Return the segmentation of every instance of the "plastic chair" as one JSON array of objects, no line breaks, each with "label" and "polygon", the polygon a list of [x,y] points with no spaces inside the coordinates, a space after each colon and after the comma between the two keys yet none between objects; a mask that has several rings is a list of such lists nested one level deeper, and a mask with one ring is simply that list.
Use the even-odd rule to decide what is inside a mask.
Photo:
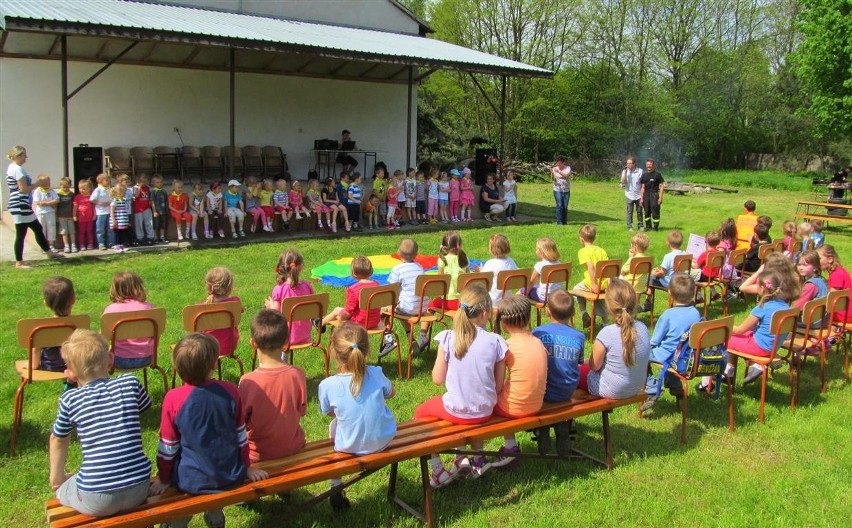
[{"label": "plastic chair", "polygon": [[286,156],[281,148],[276,146],[268,145],[263,147],[262,152],[264,167],[264,173],[266,177],[270,177],[278,179],[281,178],[289,179],[288,166]]},{"label": "plastic chair", "polygon": [[201,149],[202,182],[206,181],[207,177],[213,177],[215,181],[222,178],[225,173],[221,149],[215,146],[206,146]]},{"label": "plastic chair", "polygon": [[729,347],[728,351],[729,357],[733,358],[734,374],[728,380],[729,427],[731,432],[735,431],[733,396],[738,359],[742,358],[746,363],[755,363],[764,367],[761,383],[761,394],[760,399],[759,422],[764,423],[764,411],[766,395],[766,386],[768,378],[768,367],[778,356],[777,352],[781,343],[781,335],[793,332],[796,328],[799,309],[795,307],[777,311],[773,314],[770,324],[770,333],[775,336],[770,355],[766,356],[759,356],[736,350]]},{"label": "plastic chair", "polygon": [[242,148],[238,147],[224,146],[222,150],[224,165],[224,173],[229,179],[231,174],[230,169],[233,162],[233,177],[244,176],[245,169]]},{"label": "plastic chair", "polygon": [[[241,301],[228,301],[218,303],[189,305],[184,307],[182,315],[184,331],[189,332],[200,332],[209,333],[214,330],[229,329],[237,329],[244,310]],[[234,349],[230,354],[217,356],[217,370],[219,379],[222,380],[222,373],[221,358],[226,357],[234,360],[238,363],[241,377],[244,373],[244,366],[241,360],[236,354],[237,343],[234,343]],[[173,387],[175,382],[175,372],[173,369],[172,382]]]},{"label": "plastic chair", "polygon": [[127,312],[108,313],[103,315],[100,320],[101,333],[110,344],[110,349],[113,350],[117,340],[153,338],[153,352],[150,365],[129,369],[114,369],[125,371],[142,370],[144,386],[148,391],[148,368],[156,370],[161,374],[163,381],[164,393],[169,390],[169,384],[165,370],[157,362],[160,339],[165,329],[166,323],[166,310],[162,308],[153,308],[149,309]]},{"label": "plastic chair", "polygon": [[[781,344],[781,348],[789,352],[785,355],[778,353],[778,357],[787,363],[790,371],[791,391],[791,410],[795,412],[795,406],[799,399],[799,391],[802,367],[808,355],[806,351],[809,347],[815,346],[819,347],[819,353],[821,372],[821,392],[826,393],[826,380],[825,371],[826,349],[825,337],[828,331],[828,325],[824,323],[826,319],[827,297],[819,298],[806,303],[802,310],[802,320],[805,326],[804,330],[800,328]],[[795,391],[793,391],[793,384],[794,370],[796,379]]]},{"label": "plastic chair", "polygon": [[174,147],[164,146],[158,146],[153,149],[154,161],[154,171],[164,177],[170,176],[177,177],[181,174],[180,161],[180,157]]},{"label": "plastic chair", "polygon": [[[570,288],[569,284],[572,266],[571,263],[560,263],[542,266],[539,282],[543,284],[561,283],[566,291]],[[536,326],[540,326],[542,311],[546,306],[551,287],[545,290],[545,298],[541,301],[533,301],[532,304],[536,311]]]},{"label": "plastic chair", "polygon": [[532,268],[522,268],[524,269],[504,270],[497,273],[496,280],[496,286],[498,290],[502,290],[501,296],[497,303],[492,308],[492,316],[494,320],[493,327],[495,332],[499,334],[501,331],[499,318],[496,317],[497,313],[497,304],[508,296],[514,295],[512,291],[523,289],[526,291],[529,287],[531,277],[533,270]]},{"label": "plastic chair", "polygon": [[846,312],[852,299],[852,294],[849,290],[843,291],[838,290],[836,291],[830,291],[826,298],[828,317],[829,321],[831,321],[829,335],[835,339],[837,351],[842,344],[844,351],[844,369],[846,382],[850,383],[849,355],[850,357],[850,337],[852,337],[852,323],[836,321],[838,314]]},{"label": "plastic chair", "polygon": [[[721,319],[694,323],[690,328],[689,337],[689,345],[695,352],[726,344],[731,335],[733,326],[733,315]],[[689,382],[704,375],[698,371],[700,361],[695,361],[690,371],[684,374],[679,373],[676,369],[670,367],[666,371],[679,379],[681,383],[683,394],[681,405],[682,420],[681,427],[681,443],[687,443],[687,427]]]},{"label": "plastic chair", "polygon": [[[682,272],[689,274],[692,268],[692,254],[684,254],[674,257],[673,266],[674,273]],[[659,291],[668,294],[668,288],[655,284],[649,277],[650,301],[651,308],[650,313],[650,323],[653,328],[654,312],[654,308],[656,297],[656,292]],[[669,308],[673,305],[672,299],[669,299]]]},{"label": "plastic chair", "polygon": [[244,168],[244,173],[245,177],[253,176],[258,177],[264,177],[265,173],[262,150],[259,146],[246,146],[242,148],[242,153]]},{"label": "plastic chair", "polygon": [[706,282],[702,282],[696,281],[696,285],[702,293],[703,298],[703,302],[695,304],[703,304],[703,315],[705,319],[707,318],[708,310],[712,301],[710,293],[712,287],[717,287],[721,288],[722,313],[725,317],[728,312],[727,297],[728,289],[727,284],[721,279],[721,271],[725,261],[725,253],[720,251],[708,255],[706,266],[712,270],[717,270],[718,276],[711,278]]},{"label": "plastic chair", "polygon": [[[761,267],[764,264],[766,256],[770,253],[775,251],[775,244],[762,244],[758,249],[758,258]],[[748,271],[744,270],[745,264],[744,262],[742,273],[741,271],[741,276],[743,279],[747,278],[757,272],[755,271]]]},{"label": "plastic chair", "polygon": [[[312,321],[316,319],[322,319],[327,312],[329,301],[328,293],[313,294],[286,298],[282,300],[279,309],[286,319],[291,333],[293,323],[303,321]],[[290,363],[294,365],[294,351],[309,348],[318,348],[323,352],[324,360],[325,375],[329,376],[329,355],[328,348],[322,344],[322,334],[317,328],[315,331],[316,337],[309,342],[293,344],[289,340],[282,353],[289,354]],[[254,369],[256,365],[257,354],[256,349],[253,349],[251,368]]]},{"label": "plastic chair", "polygon": [[439,298],[445,301],[449,289],[451,276],[446,274],[434,275],[421,274],[416,278],[414,290],[416,296],[420,298],[417,315],[407,316],[399,313],[395,314],[396,319],[409,326],[408,339],[407,379],[411,379],[412,359],[412,350],[416,325],[423,323],[430,323],[428,329],[426,350],[420,350],[421,354],[427,351],[431,343],[432,329],[432,323],[438,323],[448,328],[447,324],[444,320],[444,308],[432,313],[426,310],[428,302],[427,298],[435,299]]},{"label": "plastic chair", "polygon": [[738,277],[738,280],[742,278],[744,271],[745,261],[747,250],[745,249],[739,249],[729,252],[728,257],[727,264],[732,268],[733,272],[728,279],[722,278],[726,285],[730,290],[730,282],[732,281],[734,276]]},{"label": "plastic chair", "polygon": [[595,293],[591,291],[574,289],[569,291],[572,296],[584,298],[588,302],[592,302],[592,315],[588,340],[593,342],[595,331],[595,326],[596,318],[594,315],[595,311],[594,307],[596,302],[605,297],[605,288],[602,286],[604,282],[619,277],[621,266],[621,261],[614,259],[598,261],[595,266],[595,274],[599,292]]},{"label": "plastic chair", "polygon": [[[648,299],[647,289],[651,271],[653,268],[653,261],[651,257],[633,257],[630,261],[629,272],[631,279],[630,283],[636,292],[637,302],[637,306],[640,306],[641,295],[645,295]],[[645,275],[645,285],[640,285],[640,290],[636,290],[636,278],[640,275]],[[653,328],[653,312],[652,310],[649,322],[649,327]]]},{"label": "plastic chair", "polygon": [[19,346],[27,351],[27,359],[15,361],[14,366],[16,372],[20,378],[20,382],[15,394],[13,414],[13,420],[10,443],[10,456],[14,456],[16,449],[17,435],[23,416],[24,388],[29,384],[41,382],[64,380],[66,376],[64,372],[55,372],[37,369],[37,365],[42,348],[61,346],[77,328],[89,329],[90,325],[90,317],[86,315],[71,315],[73,316],[22,319],[17,322],[17,337]]},{"label": "plastic chair", "polygon": [[129,175],[132,174],[132,165],[130,149],[123,147],[111,147],[106,150],[105,160],[107,165],[107,173],[112,177],[125,173]]},{"label": "plastic chair", "polygon": [[[397,283],[382,286],[368,287],[361,290],[359,296],[359,309],[363,311],[380,310],[387,306],[397,306],[401,285]],[[367,329],[368,338],[372,335],[380,335],[380,347],[388,334],[395,337],[398,366],[398,376],[402,378],[402,364],[400,340],[394,329],[395,314],[393,310],[381,314],[384,324],[379,328]],[[330,323],[329,344],[332,338],[334,329],[343,323],[336,320]]]},{"label": "plastic chair", "polygon": [[143,174],[148,175],[153,174],[155,166],[153,149],[149,147],[135,147],[130,150],[132,173],[134,180],[138,176]]}]

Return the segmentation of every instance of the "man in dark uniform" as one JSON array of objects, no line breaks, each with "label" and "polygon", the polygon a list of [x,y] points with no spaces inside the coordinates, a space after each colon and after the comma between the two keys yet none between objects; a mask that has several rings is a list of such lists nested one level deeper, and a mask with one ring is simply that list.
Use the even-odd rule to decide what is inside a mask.
[{"label": "man in dark uniform", "polygon": [[[343,152],[339,152],[336,158],[336,162],[342,164],[344,172],[348,172],[356,167],[358,163],[356,159],[350,155]],[[351,134],[349,130],[344,129],[342,132],[342,139],[338,143],[337,149],[343,151],[350,151],[355,150],[355,143],[351,138]]]},{"label": "man in dark uniform", "polygon": [[660,215],[660,210],[663,199],[664,189],[664,180],[661,174],[655,170],[655,161],[649,158],[646,162],[646,169],[641,178],[640,201],[644,211],[645,230],[649,232],[653,226],[654,231],[659,231]]}]

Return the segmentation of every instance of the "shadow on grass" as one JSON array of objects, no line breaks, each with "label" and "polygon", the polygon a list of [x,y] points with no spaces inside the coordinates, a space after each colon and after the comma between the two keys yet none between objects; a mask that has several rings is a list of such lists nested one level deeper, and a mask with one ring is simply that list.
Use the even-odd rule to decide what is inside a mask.
[{"label": "shadow on grass", "polygon": [[[518,213],[523,217],[530,217],[530,219],[551,222],[555,223],[555,207],[553,204],[545,205],[523,202],[519,202],[517,206]],[[569,204],[568,213],[568,219],[570,223],[578,223],[582,224],[616,220],[623,221],[621,216],[615,217],[584,211],[579,211],[572,209]],[[535,222],[523,222],[526,223],[537,223]]]}]

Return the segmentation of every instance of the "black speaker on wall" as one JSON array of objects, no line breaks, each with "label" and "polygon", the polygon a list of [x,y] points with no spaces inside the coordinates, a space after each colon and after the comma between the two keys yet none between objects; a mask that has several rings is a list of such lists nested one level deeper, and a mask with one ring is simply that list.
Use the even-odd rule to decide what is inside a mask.
[{"label": "black speaker on wall", "polygon": [[94,182],[97,175],[103,172],[104,162],[103,147],[97,147],[79,146],[81,147],[73,147],[74,189],[76,191],[81,180],[90,179]]},{"label": "black speaker on wall", "polygon": [[476,185],[482,185],[485,183],[487,174],[492,173],[496,174],[497,170],[497,153],[496,149],[490,148],[481,148],[476,149],[475,158],[474,180]]}]

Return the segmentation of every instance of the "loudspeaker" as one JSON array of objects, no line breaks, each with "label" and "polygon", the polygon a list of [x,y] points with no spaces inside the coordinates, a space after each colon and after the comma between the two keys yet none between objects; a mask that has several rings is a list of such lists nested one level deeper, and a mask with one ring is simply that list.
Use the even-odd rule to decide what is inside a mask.
[{"label": "loudspeaker", "polygon": [[79,182],[85,179],[91,179],[93,183],[98,174],[103,173],[104,163],[103,147],[73,147],[73,154],[74,178],[74,190],[77,191]]},{"label": "loudspeaker", "polygon": [[492,173],[497,174],[497,153],[496,149],[490,148],[483,148],[481,149],[476,149],[475,158],[474,180],[476,185],[481,185],[485,184],[487,174]]}]

